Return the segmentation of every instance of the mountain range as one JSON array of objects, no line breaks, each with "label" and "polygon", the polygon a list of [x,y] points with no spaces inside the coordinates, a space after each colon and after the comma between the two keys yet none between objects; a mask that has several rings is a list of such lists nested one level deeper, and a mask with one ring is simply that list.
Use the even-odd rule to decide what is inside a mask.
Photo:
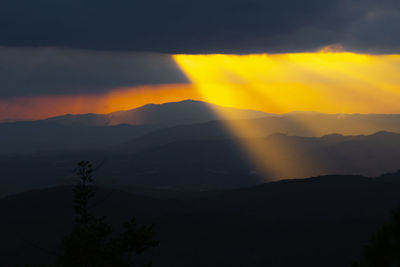
[{"label": "mountain range", "polygon": [[198,101],[189,100],[185,101],[157,105],[151,104],[132,110],[115,112],[108,114],[95,114],[67,115],[36,121],[29,121],[0,123],[0,154],[27,154],[40,151],[59,150],[72,150],[101,148],[122,143],[159,129],[172,127],[178,125],[193,124],[216,120],[219,118],[216,112],[222,112],[232,119],[242,119],[257,118],[270,115],[259,111],[243,110],[218,106]]},{"label": "mountain range", "polygon": [[220,106],[213,104],[200,101],[190,100],[184,100],[186,101],[163,103],[165,104],[148,104],[138,108],[124,111],[118,111],[107,114],[85,114],[73,115],[69,114],[62,116],[50,118],[45,120],[46,121],[69,125],[104,126],[109,126],[122,124],[137,125],[158,125],[162,127],[169,127],[182,124],[189,124],[200,123],[219,119],[217,114],[222,113],[227,116],[227,119],[249,119],[274,115],[259,111],[238,109],[234,108]]},{"label": "mountain range", "polygon": [[[153,261],[154,266],[234,266],[262,266],[279,267],[300,266],[319,267],[350,266],[352,261],[360,258],[362,250],[372,232],[389,219],[391,211],[400,207],[400,114],[324,114],[313,112],[294,112],[286,114],[275,114],[221,107],[202,102],[189,100],[180,102],[146,106],[136,109],[105,114],[66,115],[39,121],[0,123],[0,213],[5,217],[0,222],[0,264],[6,266],[53,263],[61,238],[70,231],[73,223],[72,184],[77,183],[75,164],[81,160],[89,160],[93,163],[96,189],[97,193],[91,210],[100,216],[105,215],[111,224],[118,225],[132,216],[137,217],[139,223],[154,223],[160,246],[143,255]],[[273,156],[273,162],[261,157],[265,164],[260,166],[249,148],[256,148],[259,156]]]},{"label": "mountain range", "polygon": [[[154,139],[147,140],[142,138],[124,145],[101,150],[91,150],[44,152],[26,155],[8,156],[0,156],[0,166],[2,170],[0,196],[20,192],[31,189],[73,183],[74,167],[77,161],[84,159],[90,159],[98,169],[98,180],[101,185],[122,188],[133,188],[137,187],[159,189],[171,189],[183,191],[198,191],[224,189],[255,185],[267,181],[292,178],[304,178],[312,176],[332,174],[358,174],[373,177],[383,173],[394,172],[399,169],[400,147],[400,134],[385,132],[380,132],[372,135],[344,136],[336,134],[317,137],[290,136],[282,134],[274,134],[264,138],[253,139],[179,140],[156,144]],[[240,144],[244,142],[252,142],[276,156],[283,174],[279,176],[265,176],[249,158],[246,152]]]},{"label": "mountain range", "polygon": [[[276,133],[298,136],[318,137],[330,134],[355,135],[369,135],[381,131],[400,133],[400,114],[324,114],[312,112],[294,112],[286,114],[272,114],[249,110],[243,110],[219,106],[199,101],[187,100],[185,101],[157,105],[151,104],[132,110],[115,112],[108,114],[94,114],[68,115],[36,121],[0,123],[0,154],[7,155],[27,154],[44,151],[95,149],[104,149],[120,145],[122,148],[127,143],[137,143],[141,140],[148,144],[152,138],[155,145],[164,144],[179,140],[206,140],[240,138],[261,138]],[[251,131],[232,132],[231,126],[232,122],[239,125],[246,129],[256,129]]]},{"label": "mountain range", "polygon": [[[0,197],[30,189],[73,183],[73,167],[80,159],[92,160],[99,169],[99,179],[101,184],[118,188],[170,189],[190,192],[236,188],[253,185],[275,180],[333,174],[354,174],[375,177],[383,173],[394,172],[400,168],[400,115],[370,114],[324,114],[312,112],[296,112],[280,115],[222,107],[198,101],[188,101],[145,106],[134,110],[105,114],[68,115],[40,121],[6,123],[0,124],[0,165],[2,169]],[[244,144],[250,144],[274,157],[274,162],[265,161],[265,171],[251,159],[251,153]],[[257,130],[232,132],[232,124]],[[220,113],[228,115],[221,120]],[[127,123],[116,125],[117,121]]]}]

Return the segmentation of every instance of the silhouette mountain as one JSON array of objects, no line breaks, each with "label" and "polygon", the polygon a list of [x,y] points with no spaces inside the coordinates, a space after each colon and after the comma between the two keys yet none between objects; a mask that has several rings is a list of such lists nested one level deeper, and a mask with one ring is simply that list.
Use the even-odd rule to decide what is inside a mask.
[{"label": "silhouette mountain", "polygon": [[390,173],[386,173],[379,176],[376,179],[380,181],[381,182],[393,183],[400,184],[400,170],[395,171],[397,172]]},{"label": "silhouette mountain", "polygon": [[376,114],[366,115],[354,114],[346,115],[316,114],[312,113],[310,114],[275,116],[240,121],[236,122],[244,127],[258,129],[255,131],[232,132],[229,127],[229,121],[213,121],[205,123],[186,125],[180,125],[173,127],[156,130],[116,147],[123,149],[125,147],[140,147],[144,144],[152,144],[155,146],[165,144],[179,140],[201,140],[220,139],[243,138],[257,138],[266,137],[275,133],[281,133],[294,136],[314,137],[318,137],[326,135],[333,135],[327,138],[334,140],[335,136],[346,135],[371,135],[380,132],[387,132],[400,133],[400,115],[374,115]]},{"label": "silhouette mountain", "polygon": [[230,118],[241,119],[255,118],[270,115],[263,112],[222,107],[198,101],[186,100],[187,101],[169,103],[157,105],[151,104],[132,110],[115,112],[108,114],[94,114],[68,115],[37,121],[6,123],[0,123],[0,154],[14,154],[29,153],[48,150],[73,149],[89,149],[106,147],[125,142],[131,139],[164,127],[170,127],[179,124],[189,124],[209,121],[219,119],[215,112],[222,112]]},{"label": "silhouette mountain", "polygon": [[149,124],[164,127],[169,127],[181,124],[191,124],[217,120],[221,118],[216,114],[221,113],[227,116],[226,119],[246,119],[263,117],[272,115],[260,111],[246,110],[220,106],[200,101],[190,100],[185,100],[178,102],[172,102],[161,104],[148,104],[141,107],[125,111],[118,111],[107,114],[93,114],[71,115],[71,114],[47,119],[47,121],[56,122],[62,124],[73,124],[97,126],[106,126],[122,124],[139,125]]},{"label": "silhouette mountain", "polygon": [[[395,185],[360,176],[343,176],[331,175],[298,180],[288,180],[264,184],[253,187],[210,193],[196,193],[192,199],[160,199],[142,195],[136,195],[113,189],[99,188],[94,201],[93,212],[107,216],[110,223],[117,225],[134,214],[142,223],[153,222],[156,226],[157,238],[160,242],[160,246],[147,255],[153,260],[154,266],[283,266],[302,266],[317,267],[350,266],[351,262],[359,258],[364,244],[368,241],[370,234],[390,218],[391,210],[400,206],[400,185]],[[27,192],[0,199],[0,211],[6,215],[0,222],[0,262],[6,266],[28,263],[48,263],[55,257],[53,253],[63,234],[69,231],[73,221],[73,214],[71,205],[72,187],[57,187]]]},{"label": "silhouette mountain", "polygon": [[[199,101],[187,100],[187,101],[168,103],[157,105],[152,104],[128,111],[120,111],[107,114],[97,114],[67,115],[38,121],[7,123],[0,123],[0,154],[17,154],[51,150],[97,149],[124,144],[120,147],[125,147],[127,142],[140,143],[136,138],[142,137],[142,142],[148,144],[152,142],[155,146],[181,140],[201,140],[237,138],[256,138],[265,137],[275,133],[284,133],[290,135],[317,137],[329,134],[356,135],[364,134],[369,135],[381,131],[400,133],[400,115],[370,114],[324,114],[312,112],[294,112],[282,115],[270,114],[257,111],[245,110],[223,107]],[[245,129],[258,129],[255,131],[231,132],[229,126],[233,119],[235,123],[242,124]]]}]

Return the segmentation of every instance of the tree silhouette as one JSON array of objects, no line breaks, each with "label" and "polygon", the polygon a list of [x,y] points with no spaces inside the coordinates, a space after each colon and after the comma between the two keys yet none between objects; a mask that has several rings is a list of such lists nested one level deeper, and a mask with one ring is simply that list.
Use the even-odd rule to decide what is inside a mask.
[{"label": "tree silhouette", "polygon": [[352,267],[400,267],[400,210],[393,213],[391,222],[384,225],[375,233],[371,237],[369,244],[365,246],[364,253],[364,257],[360,263],[354,263]]},{"label": "tree silhouette", "polygon": [[[92,185],[93,181],[93,169],[90,161],[82,161],[78,163],[77,174],[79,178],[79,182],[75,185],[74,190],[73,207],[76,215],[74,228],[71,233],[65,236],[61,245],[61,252],[58,258],[58,266],[82,266],[86,267],[103,266],[134,266],[134,254],[140,254],[149,248],[154,247],[158,245],[158,241],[154,240],[154,229],[153,225],[149,225],[137,226],[136,222],[134,218],[123,224],[124,229],[122,233],[113,237],[112,225],[105,223],[105,217],[97,217],[89,211],[89,203],[95,192]],[[145,266],[150,266],[150,263]]]}]

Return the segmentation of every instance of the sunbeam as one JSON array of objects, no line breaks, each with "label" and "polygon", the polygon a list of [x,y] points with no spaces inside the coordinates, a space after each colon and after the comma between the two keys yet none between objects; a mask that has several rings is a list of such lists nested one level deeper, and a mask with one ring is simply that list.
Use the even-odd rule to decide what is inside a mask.
[{"label": "sunbeam", "polygon": [[[400,75],[395,75],[400,69],[400,55],[363,55],[345,52],[335,53],[322,51],[317,53],[282,54],[272,55],[175,55],[174,59],[196,88],[202,100],[212,103],[239,108],[250,108],[275,113],[284,113],[294,111],[314,111],[334,114],[339,113],[400,113]],[[294,143],[287,144],[277,137],[265,139],[264,128],[255,122],[236,120],[227,120],[226,125],[231,131],[234,137],[240,138],[242,146],[261,172],[270,179],[297,177],[312,170],[316,172],[324,167],[319,159],[311,157]],[[300,116],[292,116],[298,125],[316,137],[319,133],[314,125]],[[282,157],[290,153],[295,159],[289,164]],[[226,114],[216,111],[222,119],[227,118]]]}]

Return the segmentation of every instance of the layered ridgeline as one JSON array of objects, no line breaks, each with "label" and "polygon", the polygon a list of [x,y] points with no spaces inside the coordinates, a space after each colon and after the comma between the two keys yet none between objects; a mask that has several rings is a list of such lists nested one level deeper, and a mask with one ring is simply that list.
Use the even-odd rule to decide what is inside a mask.
[{"label": "layered ridgeline", "polygon": [[[385,222],[390,220],[391,211],[400,206],[400,184],[392,184],[359,176],[328,176],[307,179],[276,182],[238,190],[185,194],[177,192],[170,192],[169,196],[160,198],[153,192],[135,194],[107,188],[98,188],[92,210],[96,214],[107,216],[107,221],[117,226],[134,215],[141,223],[155,223],[156,239],[160,241],[160,246],[152,250],[144,256],[151,258],[154,266],[255,266],[277,266],[288,267],[297,266],[322,267],[351,266],[352,261],[359,259],[363,248],[372,233]],[[72,207],[72,187],[59,187],[28,192],[0,199],[0,209],[5,216],[0,222],[0,262],[5,266],[30,264],[53,263],[62,236],[70,231],[74,217]]]},{"label": "layered ridgeline", "polygon": [[134,125],[156,125],[160,127],[169,127],[182,124],[192,124],[216,120],[220,119],[217,114],[221,113],[226,114],[227,119],[245,119],[258,118],[273,115],[259,111],[236,109],[237,108],[224,107],[200,101],[190,100],[166,103],[162,104],[150,104],[134,109],[123,111],[118,111],[107,114],[98,114],[66,115],[47,119],[48,122],[54,122],[59,124],[72,125],[101,126],[110,126],[123,124]]},{"label": "layered ridgeline", "polygon": [[[361,255],[361,251],[371,234],[390,217],[390,211],[400,206],[400,173],[395,171],[400,168],[400,115],[294,113],[279,115],[220,107],[196,101],[186,101],[159,105],[148,105],[138,109],[103,115],[93,114],[63,116],[40,121],[7,123],[0,124],[0,169],[0,210],[6,219],[0,221],[0,262],[6,266],[48,263],[53,261],[62,236],[70,230],[73,219],[71,183],[75,183],[74,168],[78,160],[89,159],[94,163],[98,193],[92,207],[95,214],[107,216],[108,222],[118,225],[131,216],[136,216],[140,223],[155,223],[160,247],[146,255],[158,266],[348,266]],[[272,162],[265,161],[264,170],[253,160],[249,146],[274,157]],[[284,172],[264,172],[270,168]],[[288,178],[293,180],[270,182]],[[335,174],[316,178],[307,177]]]},{"label": "layered ridgeline", "polygon": [[[217,189],[235,188],[253,185],[268,181],[287,178],[300,178],[328,174],[360,174],[372,177],[384,173],[393,172],[400,168],[400,134],[380,132],[372,135],[344,136],[335,134],[321,137],[303,137],[274,134],[264,138],[247,139],[179,140],[172,141],[155,138],[151,135],[106,150],[85,150],[66,152],[44,152],[21,156],[0,156],[0,165],[2,170],[0,196],[31,189],[70,183],[74,181],[71,177],[73,173],[73,167],[79,159],[91,159],[99,169],[98,182],[103,185],[124,188],[143,187],[157,189],[167,188],[186,191],[199,191]],[[276,162],[280,166],[269,166],[267,160],[265,168],[280,168],[285,171],[279,176],[266,175],[250,160],[247,153],[240,144],[249,141],[270,152],[271,148],[279,148],[271,154],[276,156]]]},{"label": "layered ridgeline", "polygon": [[[229,108],[198,101],[189,100],[185,101],[157,105],[151,104],[132,110],[115,112],[108,114],[96,114],[68,115],[37,121],[6,123],[0,123],[0,154],[17,154],[51,150],[93,149],[104,148],[124,143],[150,133],[156,139],[170,141],[180,140],[217,139],[244,138],[265,137],[274,133],[283,133],[289,135],[317,137],[329,134],[356,135],[369,135],[380,131],[384,131],[400,133],[400,115],[370,114],[324,114],[309,112],[294,112],[282,115],[270,114],[257,111]],[[231,128],[232,120],[244,128],[257,129],[252,131],[241,131],[232,133]]]},{"label": "layered ridgeline", "polygon": [[[400,115],[325,114],[305,112],[297,112],[281,115],[275,115],[254,111],[220,107],[202,102],[189,100],[181,102],[145,106],[137,109],[102,115],[68,115],[40,121],[7,123],[0,124],[0,166],[2,170],[0,196],[37,188],[71,183],[72,166],[82,159],[92,160],[101,169],[99,180],[103,185],[127,188],[143,187],[152,189],[169,188],[176,190],[196,191],[242,187],[279,179],[298,178],[330,174],[359,174],[373,177],[388,172],[393,172],[400,168]],[[273,163],[265,160],[263,171],[246,148],[249,144],[273,159]]]},{"label": "layered ridgeline", "polygon": [[269,116],[269,114],[257,111],[236,109],[218,106],[198,101],[188,100],[186,101],[169,103],[156,105],[152,104],[126,111],[120,111],[107,114],[95,114],[67,115],[36,121],[5,123],[0,123],[0,154],[18,154],[49,150],[101,148],[125,142],[134,138],[161,128],[166,128],[180,125],[202,123],[220,119],[215,111],[226,113],[228,119],[248,119]]}]

